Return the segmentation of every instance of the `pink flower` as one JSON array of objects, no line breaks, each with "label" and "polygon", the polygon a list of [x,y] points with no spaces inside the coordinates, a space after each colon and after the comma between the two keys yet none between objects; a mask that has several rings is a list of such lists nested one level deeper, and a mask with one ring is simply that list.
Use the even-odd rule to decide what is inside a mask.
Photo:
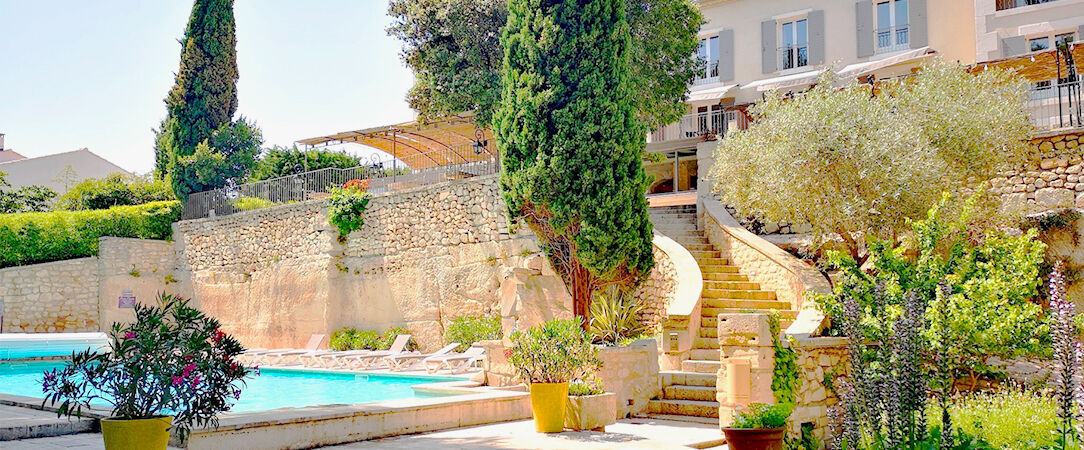
[{"label": "pink flower", "polygon": [[125,333],[123,338],[126,340],[130,339],[134,339],[136,336],[134,332],[130,331],[129,331]]},{"label": "pink flower", "polygon": [[235,400],[239,398],[241,394],[241,390],[239,389],[235,389],[233,392],[233,394],[235,398]]},{"label": "pink flower", "polygon": [[183,378],[179,376],[173,376],[172,379],[172,385],[175,386],[179,386],[183,383]]},{"label": "pink flower", "polygon": [[192,388],[196,388],[198,386],[200,379],[201,378],[197,375],[194,377],[193,377],[190,383],[190,385]]},{"label": "pink flower", "polygon": [[504,354],[505,358],[510,358],[512,354],[512,350],[510,349],[505,349]]},{"label": "pink flower", "polygon": [[195,371],[196,365],[194,364],[187,364],[183,369],[183,377],[187,378],[194,369]]},{"label": "pink flower", "polygon": [[225,333],[219,330],[216,330],[214,337],[212,338],[215,343],[217,343],[221,341],[226,335]]},{"label": "pink flower", "polygon": [[255,368],[254,369],[255,373],[257,376],[260,375],[260,369],[258,365],[253,367]]}]

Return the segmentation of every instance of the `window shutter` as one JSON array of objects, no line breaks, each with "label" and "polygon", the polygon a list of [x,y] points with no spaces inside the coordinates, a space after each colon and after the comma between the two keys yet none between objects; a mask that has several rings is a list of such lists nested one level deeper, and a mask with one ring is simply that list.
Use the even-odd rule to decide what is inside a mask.
[{"label": "window shutter", "polygon": [[910,48],[920,48],[928,45],[927,4],[926,0],[909,0],[908,7],[908,21]]},{"label": "window shutter", "polygon": [[1080,43],[1084,42],[1084,25],[1080,25],[1073,40],[1074,43]]},{"label": "window shutter", "polygon": [[733,80],[735,76],[734,34],[734,30],[722,30],[718,36],[719,74],[719,81],[723,82]]},{"label": "window shutter", "polygon": [[872,56],[875,52],[875,34],[873,20],[873,4],[872,0],[860,0],[855,4],[856,20],[856,30],[857,56],[859,58]]},{"label": "window shutter", "polygon": [[815,65],[824,64],[826,51],[825,32],[825,15],[823,10],[815,10],[808,13],[807,17],[808,49],[808,61],[809,65]]},{"label": "window shutter", "polygon": [[762,35],[762,71],[765,73],[771,73],[777,70],[776,20],[766,20],[761,23]]},{"label": "window shutter", "polygon": [[1003,58],[1027,53],[1028,49],[1027,45],[1028,45],[1026,36],[1011,36],[1013,37],[1002,38],[1000,42],[1001,53]]}]

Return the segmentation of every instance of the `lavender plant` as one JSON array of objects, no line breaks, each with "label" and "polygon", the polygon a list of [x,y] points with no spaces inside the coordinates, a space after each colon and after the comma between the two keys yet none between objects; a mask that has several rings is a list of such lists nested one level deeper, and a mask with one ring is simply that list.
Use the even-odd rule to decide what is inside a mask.
[{"label": "lavender plant", "polygon": [[1075,384],[1075,378],[1080,372],[1082,348],[1076,337],[1076,331],[1073,321],[1075,315],[1073,303],[1065,297],[1065,284],[1062,261],[1058,261],[1048,277],[1048,290],[1051,320],[1051,334],[1053,346],[1053,355],[1056,366],[1055,400],[1058,409],[1057,416],[1060,421],[1058,429],[1061,448],[1065,449],[1071,440],[1077,436],[1077,431],[1074,427],[1074,422],[1084,406],[1084,398],[1081,394],[1081,386]]}]

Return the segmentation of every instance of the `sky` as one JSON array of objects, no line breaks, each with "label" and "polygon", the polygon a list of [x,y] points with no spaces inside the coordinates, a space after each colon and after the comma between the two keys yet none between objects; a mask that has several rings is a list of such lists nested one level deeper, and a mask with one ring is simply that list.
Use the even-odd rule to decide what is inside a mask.
[{"label": "sky", "polygon": [[[131,172],[146,173],[153,169],[153,130],[165,115],[164,100],[179,66],[180,44],[192,5],[190,0],[0,0],[0,133],[6,134],[5,147],[31,158],[85,147]],[[300,139],[412,120],[414,115],[404,99],[413,77],[399,59],[400,43],[387,35],[387,0],[236,0],[239,114],[255,121],[263,133],[265,146],[289,146]],[[346,151],[369,153],[356,145]]]}]

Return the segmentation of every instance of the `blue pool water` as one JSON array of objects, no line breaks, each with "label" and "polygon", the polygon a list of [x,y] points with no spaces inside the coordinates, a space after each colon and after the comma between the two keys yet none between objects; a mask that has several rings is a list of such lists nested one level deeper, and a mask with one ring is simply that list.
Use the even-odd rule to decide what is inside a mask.
[{"label": "blue pool water", "polygon": [[[354,404],[397,399],[434,397],[440,394],[417,392],[411,386],[426,383],[463,380],[463,378],[443,377],[419,377],[377,374],[350,374],[272,369],[261,369],[261,375],[249,378],[232,412],[258,411],[286,407],[298,407],[337,404]],[[0,393],[19,395],[42,398],[42,372],[63,366],[63,362],[51,361],[16,362],[0,362]]]}]

